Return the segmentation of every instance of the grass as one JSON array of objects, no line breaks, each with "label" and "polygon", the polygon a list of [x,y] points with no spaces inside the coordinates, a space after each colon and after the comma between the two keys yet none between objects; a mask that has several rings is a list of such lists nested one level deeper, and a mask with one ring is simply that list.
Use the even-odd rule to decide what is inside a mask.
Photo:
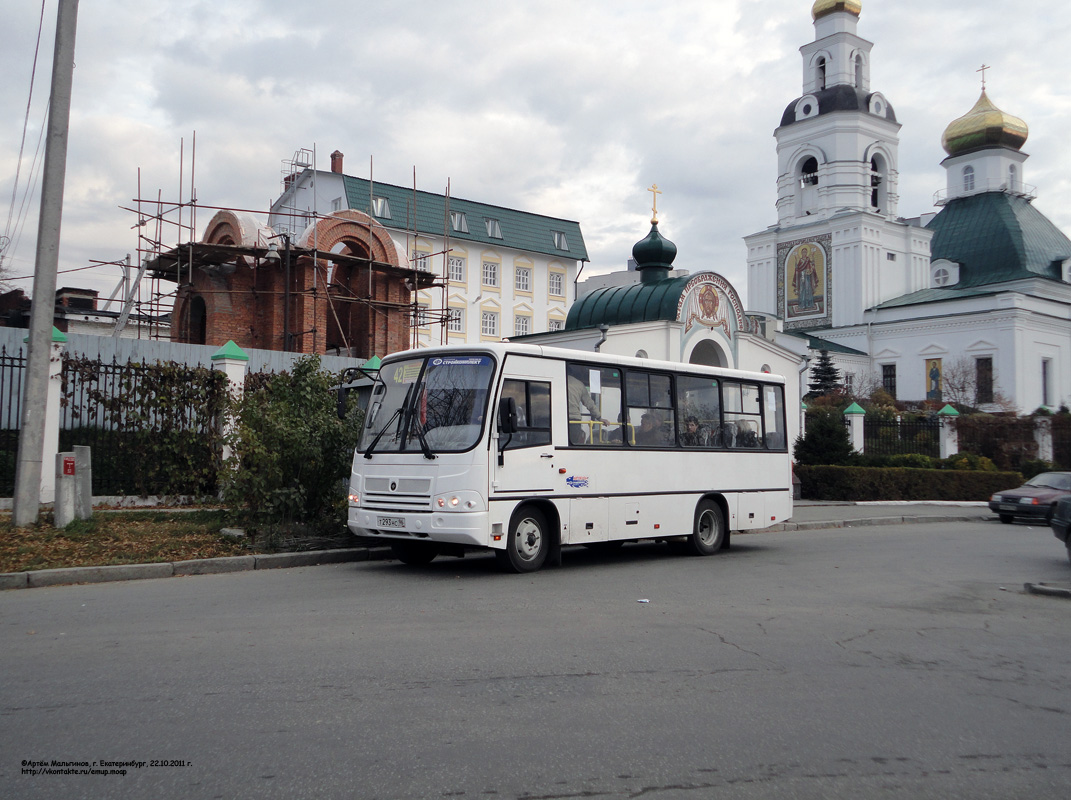
[{"label": "grass", "polygon": [[53,528],[49,517],[32,527],[13,528],[9,519],[0,522],[0,573],[68,567],[168,562],[267,552],[320,549],[353,545],[359,541],[346,531],[329,534],[292,526],[274,525],[250,529],[247,537],[237,538],[223,535],[220,529],[237,524],[229,510],[212,509],[180,512],[170,511],[96,511],[89,520],[77,520],[63,529]]}]

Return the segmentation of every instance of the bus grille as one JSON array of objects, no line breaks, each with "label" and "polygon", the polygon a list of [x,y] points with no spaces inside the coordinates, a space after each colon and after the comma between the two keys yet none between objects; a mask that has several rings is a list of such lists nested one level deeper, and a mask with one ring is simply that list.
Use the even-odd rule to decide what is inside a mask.
[{"label": "bus grille", "polygon": [[370,477],[365,480],[365,489],[362,499],[362,505],[370,509],[382,510],[415,511],[431,509],[431,480],[427,478],[392,478]]}]

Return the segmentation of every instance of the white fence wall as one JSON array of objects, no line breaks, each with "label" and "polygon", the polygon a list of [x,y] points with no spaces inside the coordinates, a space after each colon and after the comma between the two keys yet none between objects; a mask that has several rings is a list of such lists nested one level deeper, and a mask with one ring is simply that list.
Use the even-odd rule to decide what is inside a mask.
[{"label": "white fence wall", "polygon": [[[65,349],[68,354],[124,364],[130,361],[143,363],[168,362],[212,367],[211,357],[221,348],[216,346],[196,345],[144,339],[121,339],[83,334],[69,334]],[[243,351],[249,356],[249,372],[280,372],[288,370],[295,361],[301,358],[303,354],[251,349]],[[28,330],[0,327],[0,344],[11,355],[23,347]],[[321,365],[323,369],[334,372],[363,364],[366,359],[321,355]]]}]

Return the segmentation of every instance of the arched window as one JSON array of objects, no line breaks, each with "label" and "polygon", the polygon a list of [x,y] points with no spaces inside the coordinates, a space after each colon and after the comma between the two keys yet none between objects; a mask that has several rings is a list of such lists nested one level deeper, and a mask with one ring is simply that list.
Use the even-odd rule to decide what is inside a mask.
[{"label": "arched window", "polygon": [[879,156],[874,156],[871,160],[870,165],[871,169],[870,180],[871,193],[870,204],[873,209],[881,210],[885,204],[886,193],[885,180],[885,161]]},{"label": "arched window", "polygon": [[812,156],[808,158],[801,164],[800,171],[800,187],[814,186],[818,185],[819,181],[818,170],[818,163],[816,158]]},{"label": "arched window", "polygon": [[1008,188],[1012,191],[1018,191],[1018,178],[1016,165],[1013,164],[1008,167]]},{"label": "arched window", "polygon": [[963,188],[964,192],[973,192],[975,188],[975,172],[972,166],[969,165],[963,168]]},{"label": "arched window", "polygon": [[816,86],[817,90],[823,90],[826,88],[827,72],[827,66],[825,57],[820,57],[817,62],[816,79]]},{"label": "arched window", "polygon": [[189,329],[187,337],[187,341],[192,344],[206,344],[207,336],[207,315],[205,299],[201,296],[197,295],[191,298],[189,309]]},{"label": "arched window", "polygon": [[863,89],[863,60],[861,55],[857,55],[855,58],[855,84],[857,89]]}]

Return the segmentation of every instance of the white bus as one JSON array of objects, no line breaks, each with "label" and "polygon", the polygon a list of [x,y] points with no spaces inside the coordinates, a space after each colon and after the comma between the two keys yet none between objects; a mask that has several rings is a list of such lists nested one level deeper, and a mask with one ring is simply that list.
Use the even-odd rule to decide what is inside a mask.
[{"label": "white bus", "polygon": [[791,465],[787,439],[784,380],[781,376],[521,344],[496,343],[411,350],[384,358],[372,393],[351,473],[347,524],[354,533],[384,540],[403,563],[428,563],[440,553],[462,554],[467,547],[490,548],[507,571],[530,572],[559,559],[562,545],[613,545],[632,540],[682,541],[693,554],[708,555],[728,547],[730,530],[759,529],[787,519],[792,515]]}]

